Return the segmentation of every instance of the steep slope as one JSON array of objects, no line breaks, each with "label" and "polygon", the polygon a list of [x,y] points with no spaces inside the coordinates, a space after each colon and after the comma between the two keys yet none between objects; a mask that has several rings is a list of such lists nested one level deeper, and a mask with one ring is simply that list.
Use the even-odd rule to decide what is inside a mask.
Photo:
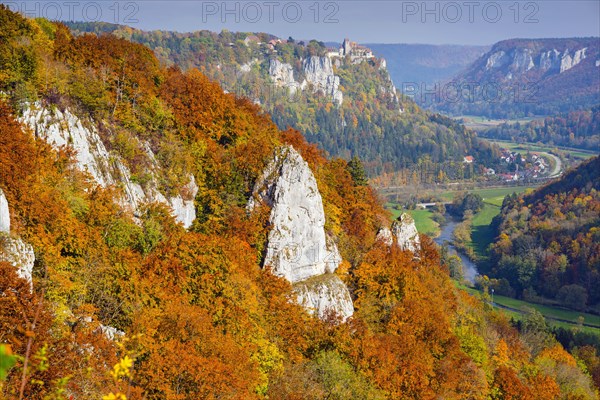
[{"label": "steep slope", "polygon": [[193,175],[188,175],[188,182],[184,184],[176,195],[168,198],[159,191],[158,175],[161,168],[148,142],[133,139],[129,145],[137,147],[140,152],[137,161],[144,163],[144,176],[134,176],[118,152],[109,152],[99,134],[97,126],[91,119],[83,121],[66,108],[63,113],[60,109],[45,107],[39,102],[24,109],[21,119],[22,123],[33,131],[35,136],[42,138],[56,148],[65,146],[73,149],[80,169],[89,173],[96,182],[104,187],[118,185],[122,187],[123,195],[122,203],[130,208],[135,214],[139,214],[141,209],[144,205],[156,202],[167,205],[171,210],[176,219],[189,229],[196,217],[194,200],[198,192],[198,188]]},{"label": "steep slope", "polygon": [[600,301],[600,204],[600,157],[594,157],[567,173],[558,180],[543,187],[528,195],[508,198],[503,205],[500,215],[494,220],[499,235],[492,247],[494,267],[492,275],[506,280],[521,295],[526,290],[558,301],[564,306],[581,310],[588,306],[595,307]]},{"label": "steep slope", "polygon": [[[431,240],[421,236],[419,257],[396,246],[388,247],[376,240],[376,231],[389,224],[388,216],[355,161],[329,160],[295,130],[281,131],[249,101],[227,94],[200,72],[163,68],[148,48],[114,37],[72,36],[66,27],[40,19],[27,19],[0,6],[0,185],[9,209],[10,237],[20,237],[34,249],[33,291],[11,262],[0,261],[0,357],[1,398],[125,398],[129,399],[268,398],[325,398],[380,399],[467,398],[476,395],[564,397],[594,398],[591,382],[574,359],[549,337],[538,353],[532,354],[508,319],[486,309],[482,302],[455,289]],[[125,181],[105,186],[97,182],[89,166],[101,165],[100,141],[92,140],[95,131],[109,154],[109,165],[119,160],[136,176],[154,165],[143,144],[147,141],[158,165],[139,186],[155,182],[166,198],[174,197],[193,175],[199,189],[195,199],[196,219],[187,230],[177,221],[168,205],[157,201],[135,210],[123,201]],[[334,242],[342,259],[334,273],[319,274],[293,284],[264,268],[274,223],[287,225],[286,214],[294,222],[287,238],[317,238],[334,255]],[[66,124],[56,137],[68,142],[59,147],[45,139],[55,125],[38,124],[38,138],[22,119],[35,103],[50,117],[59,113]],[[344,321],[326,312],[331,298],[348,287],[355,313]],[[83,164],[67,115],[90,148],[91,161]],[[266,186],[280,197],[248,209],[249,198]],[[274,168],[269,168],[281,148],[293,157]],[[294,171],[306,181],[290,184]],[[296,223],[310,220],[313,215],[312,227],[298,227]],[[99,176],[119,178],[100,169]],[[310,214],[295,205],[311,206]]]},{"label": "steep slope", "polygon": [[[494,45],[490,51],[474,62],[466,71],[455,76],[448,85],[449,91],[431,104],[433,108],[458,115],[462,114],[477,115],[499,118],[528,115],[544,115],[575,110],[588,109],[600,103],[600,37],[553,39],[513,39],[500,42]],[[462,93],[456,96],[456,87],[464,89]]]},{"label": "steep slope", "polygon": [[160,32],[146,32],[127,27],[102,23],[94,24],[69,23],[74,32],[108,33],[144,44],[153,50],[164,63],[177,65],[185,70],[196,67],[221,84],[226,90],[249,98],[271,114],[274,121],[282,130],[290,126],[301,131],[307,139],[332,155],[348,159],[355,155],[362,159],[370,176],[412,168],[421,161],[429,164],[433,172],[416,176],[429,176],[452,175],[451,161],[460,164],[464,155],[479,153],[481,147],[472,134],[457,126],[441,123],[438,118],[423,111],[409,99],[397,94],[387,69],[385,60],[374,57],[371,50],[346,39],[342,47],[328,48],[322,43],[313,40],[307,43],[280,39],[265,33],[242,33],[201,31],[190,33]]}]

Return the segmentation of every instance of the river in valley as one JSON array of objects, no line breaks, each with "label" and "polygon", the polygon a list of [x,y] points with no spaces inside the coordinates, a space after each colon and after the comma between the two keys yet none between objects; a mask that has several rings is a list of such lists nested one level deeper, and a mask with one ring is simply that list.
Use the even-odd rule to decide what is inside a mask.
[{"label": "river in valley", "polygon": [[474,284],[475,278],[478,274],[477,267],[470,259],[460,252],[451,244],[454,230],[460,222],[446,213],[446,224],[442,226],[440,235],[433,240],[440,246],[447,242],[448,246],[449,255],[458,255],[462,262],[464,279]]}]

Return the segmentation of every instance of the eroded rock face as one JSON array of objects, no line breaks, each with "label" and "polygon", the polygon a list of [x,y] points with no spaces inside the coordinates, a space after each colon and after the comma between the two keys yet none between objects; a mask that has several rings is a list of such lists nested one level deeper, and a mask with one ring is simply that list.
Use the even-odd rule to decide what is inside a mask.
[{"label": "eroded rock face", "polygon": [[340,82],[340,78],[334,74],[331,58],[327,57],[311,56],[304,60],[303,65],[303,69],[307,83],[312,84],[316,90],[320,91],[326,95],[331,97],[333,101],[340,105],[343,103],[343,95],[339,88]]},{"label": "eroded rock face", "polygon": [[420,251],[420,238],[413,219],[409,214],[403,213],[400,218],[392,223],[391,229],[384,227],[380,229],[377,235],[376,240],[381,242],[390,247],[395,244],[402,250],[408,250],[414,253]]},{"label": "eroded rock face", "polygon": [[290,94],[294,94],[298,90],[304,90],[311,85],[314,91],[322,93],[338,105],[343,104],[343,93],[339,90],[340,82],[340,78],[334,74],[332,60],[328,57],[311,56],[303,61],[303,72],[305,77],[304,81],[300,84],[295,79],[292,65],[280,61],[276,59],[269,59],[269,74],[275,84],[279,87],[285,87],[290,90]]},{"label": "eroded rock face", "polygon": [[18,276],[26,280],[32,285],[32,272],[35,260],[34,248],[19,238],[14,238],[10,236],[10,216],[8,202],[2,190],[0,188],[0,261],[8,262],[17,268],[17,272]]},{"label": "eroded rock face", "polygon": [[488,58],[488,59],[486,63],[486,69],[488,70],[493,68],[497,68],[501,67],[506,64],[507,60],[505,51],[499,51],[494,53]]},{"label": "eroded rock face", "polygon": [[19,238],[13,238],[6,235],[0,235],[0,260],[12,264],[17,270],[18,276],[28,281],[32,285],[32,275],[35,259],[34,248]]},{"label": "eroded rock face", "polygon": [[377,232],[376,240],[381,242],[385,244],[386,246],[391,247],[394,241],[394,238],[392,232],[389,228],[385,227],[380,229],[378,233]]},{"label": "eroded rock face", "polygon": [[348,289],[339,277],[333,274],[326,274],[294,284],[294,290],[298,296],[298,303],[310,311],[317,314],[322,319],[327,317],[328,312],[333,311],[345,320],[353,314],[354,310],[352,301]]},{"label": "eroded rock face", "polygon": [[524,49],[518,48],[520,49],[516,49],[511,67],[514,71],[523,73],[530,70],[535,67],[534,63],[531,50],[529,49]]},{"label": "eroded rock face", "polygon": [[507,53],[504,51],[497,51],[489,56],[486,63],[486,70],[503,67],[509,65],[511,73],[509,75],[511,79],[514,73],[522,74],[537,67],[544,72],[549,71],[552,73],[562,73],[572,68],[577,65],[586,58],[587,46],[572,52],[568,48],[562,52],[556,49],[547,50],[539,53],[539,58],[536,54],[535,61],[532,51],[528,48],[517,48],[513,49]]},{"label": "eroded rock face", "polygon": [[269,74],[273,80],[276,85],[280,87],[285,87],[289,89],[291,94],[295,93],[299,86],[299,85],[294,78],[293,67],[287,63],[283,63],[276,59],[271,59],[269,62]]},{"label": "eroded rock face", "polygon": [[413,252],[416,252],[420,250],[420,238],[413,219],[409,214],[403,213],[399,220],[394,221],[391,230],[398,246],[403,250],[409,250]]},{"label": "eroded rock face", "polygon": [[[324,227],[325,218],[321,196],[314,176],[308,165],[297,151],[290,146],[278,148],[273,159],[257,182],[247,209],[252,210],[261,203],[271,207],[270,221],[271,229],[269,233],[264,265],[272,267],[272,273],[285,279],[294,284],[301,303],[306,303],[310,309],[315,309],[318,315],[325,315],[327,309],[332,308],[346,318],[352,314],[353,310],[347,303],[351,303],[349,292],[340,280],[332,274],[342,261],[336,245],[326,234]],[[331,277],[315,281],[310,279],[320,278],[326,275]]]},{"label": "eroded rock face", "polygon": [[163,203],[171,207],[173,216],[187,228],[191,226],[196,216],[194,200],[198,190],[194,177],[190,174],[188,183],[182,190],[187,196],[178,195],[168,198],[159,191],[156,174],[160,167],[148,143],[138,143],[145,151],[151,168],[149,181],[143,186],[133,180],[131,171],[117,154],[109,152],[101,139],[97,129],[91,121],[83,121],[67,109],[63,112],[57,109],[51,110],[37,104],[24,110],[21,122],[32,130],[36,136],[44,139],[55,148],[66,146],[72,147],[76,152],[76,159],[79,169],[87,171],[98,184],[104,187],[115,185],[120,186],[123,192],[122,205],[129,208],[135,213],[143,204],[155,202]]},{"label": "eroded rock face", "polygon": [[559,70],[561,62],[560,56],[560,52],[555,49],[541,53],[540,58],[540,67],[543,71],[554,70]]},{"label": "eroded rock face", "polygon": [[568,49],[564,53],[562,56],[560,66],[560,74],[570,69],[579,64],[582,60],[586,58],[586,52],[587,48],[583,48],[574,52],[573,56],[571,56]]},{"label": "eroded rock face", "polygon": [[0,188],[0,233],[10,233],[10,216],[8,203],[3,191]]},{"label": "eroded rock face", "polygon": [[270,218],[271,230],[269,234],[267,251],[264,264],[271,266],[273,273],[284,278],[293,283],[315,276],[334,272],[341,260],[335,243],[327,238],[324,230],[325,218],[321,196],[314,176],[308,165],[291,145],[277,150],[274,158],[255,187],[254,194],[248,205],[251,210],[259,200],[272,207]]}]

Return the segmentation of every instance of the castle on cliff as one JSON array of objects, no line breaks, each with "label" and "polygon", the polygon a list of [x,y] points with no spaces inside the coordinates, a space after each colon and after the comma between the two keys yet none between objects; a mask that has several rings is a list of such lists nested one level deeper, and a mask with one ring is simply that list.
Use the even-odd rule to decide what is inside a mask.
[{"label": "castle on cliff", "polygon": [[338,50],[332,49],[328,52],[328,57],[344,57],[349,56],[353,63],[357,63],[374,58],[372,50],[366,47],[351,41],[346,37]]}]

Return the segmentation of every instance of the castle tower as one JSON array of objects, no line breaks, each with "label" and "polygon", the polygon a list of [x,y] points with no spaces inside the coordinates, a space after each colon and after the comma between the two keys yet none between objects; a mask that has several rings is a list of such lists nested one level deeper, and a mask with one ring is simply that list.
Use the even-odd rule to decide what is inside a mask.
[{"label": "castle tower", "polygon": [[345,56],[351,53],[352,47],[351,43],[348,38],[345,38],[342,45],[343,53],[344,57]]}]

